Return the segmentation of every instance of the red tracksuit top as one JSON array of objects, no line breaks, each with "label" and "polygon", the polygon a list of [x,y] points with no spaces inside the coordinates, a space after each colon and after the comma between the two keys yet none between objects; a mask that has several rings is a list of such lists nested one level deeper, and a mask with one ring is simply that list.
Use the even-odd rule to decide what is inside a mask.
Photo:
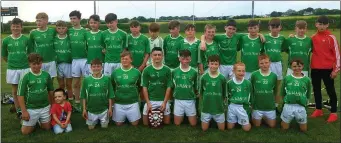
[{"label": "red tracksuit top", "polygon": [[333,69],[334,72],[338,72],[340,69],[340,55],[338,42],[335,36],[331,34],[331,32],[327,30],[326,30],[322,32],[317,32],[316,34],[312,36],[313,48],[311,62],[311,69]]}]

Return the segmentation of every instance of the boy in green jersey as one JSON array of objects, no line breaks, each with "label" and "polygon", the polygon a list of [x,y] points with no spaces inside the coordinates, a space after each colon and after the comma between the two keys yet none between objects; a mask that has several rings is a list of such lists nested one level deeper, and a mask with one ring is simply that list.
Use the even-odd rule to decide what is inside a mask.
[{"label": "boy in green jersey", "polygon": [[90,130],[94,129],[99,119],[102,128],[108,128],[109,118],[112,117],[112,113],[113,115],[112,108],[112,99],[114,98],[114,94],[112,85],[109,77],[102,74],[102,62],[97,58],[91,62],[91,66],[92,74],[84,79],[83,82],[81,92],[81,97],[83,105],[83,110],[82,115],[85,120],[86,118],[86,124],[88,125],[88,129]]},{"label": "boy in green jersey", "polygon": [[128,35],[128,49],[131,53],[134,60],[131,62],[135,69],[136,67],[141,73],[145,67],[149,57],[150,49],[150,44],[148,38],[144,35],[140,33],[141,27],[140,28],[140,23],[137,21],[135,20],[130,23],[130,28],[131,34]]},{"label": "boy in green jersey", "polygon": [[152,50],[151,54],[152,58],[152,64],[145,68],[142,74],[142,77],[141,84],[143,88],[143,93],[146,104],[144,105],[143,112],[143,123],[144,125],[148,125],[148,112],[150,111],[158,108],[160,110],[164,112],[164,119],[163,117],[164,124],[170,124],[170,106],[168,102],[169,98],[170,98],[172,82],[171,79],[171,69],[167,66],[162,63],[163,55],[162,49],[160,47],[156,47]]},{"label": "boy in green jersey", "polygon": [[37,29],[33,29],[30,33],[29,40],[30,42],[29,46],[31,47],[28,49],[34,49],[34,51],[42,56],[43,60],[42,70],[47,71],[50,75],[53,78],[57,76],[57,72],[56,68],[55,57],[56,57],[55,52],[53,45],[54,44],[53,40],[54,40],[56,34],[56,30],[52,28],[47,27],[48,21],[48,16],[46,13],[42,12],[36,15],[36,19]]},{"label": "boy in green jersey", "polygon": [[195,37],[196,29],[195,30],[195,25],[191,24],[187,24],[185,28],[185,32],[186,36],[179,50],[189,50],[191,54],[190,56],[191,58],[190,64],[191,68],[196,69],[194,70],[198,71],[198,64],[199,66],[198,58],[200,50],[199,49],[200,40]]},{"label": "boy in green jersey", "polygon": [[19,81],[23,75],[26,71],[29,71],[29,66],[28,62],[27,57],[30,51],[28,48],[28,41],[29,41],[28,37],[27,37],[21,33],[22,29],[22,20],[18,18],[14,18],[11,22],[11,30],[12,34],[4,39],[3,38],[2,45],[2,57],[5,62],[7,62],[6,81],[7,83],[12,85],[12,93],[14,101],[14,106],[12,106],[10,111],[15,111],[17,112],[17,116],[20,117],[21,113],[18,102],[17,94],[18,86]]},{"label": "boy in green jersey", "polygon": [[139,102],[140,84],[140,80],[141,74],[139,70],[133,67],[132,63],[133,59],[132,58],[132,54],[128,51],[123,51],[121,54],[121,68],[114,70],[111,76],[111,82],[112,82],[115,94],[113,109],[114,114],[112,119],[115,121],[117,126],[123,125],[126,119],[126,117],[133,126],[137,126],[141,117],[138,100]]},{"label": "boy in green jersey", "polygon": [[78,105],[80,105],[80,95],[81,79],[82,75],[84,78],[87,74],[87,68],[86,64],[87,58],[86,44],[85,33],[87,32],[80,24],[81,17],[81,13],[79,11],[73,10],[75,11],[70,12],[69,16],[71,23],[73,27],[69,29],[68,30],[68,35],[70,39],[71,50],[72,60],[72,74],[74,85],[75,102],[77,105],[75,110],[80,111]]},{"label": "boy in green jersey", "polygon": [[210,24],[206,24],[204,32],[205,35],[206,49],[205,51],[201,50],[200,49],[199,56],[199,60],[198,60],[200,64],[199,65],[199,71],[200,75],[201,75],[208,71],[208,57],[214,55],[219,55],[218,46],[218,45],[213,39],[215,35],[216,28],[215,26]]},{"label": "boy in green jersey", "polygon": [[118,24],[117,15],[113,13],[110,13],[105,16],[105,21],[108,28],[107,30],[103,31],[102,36],[102,40],[105,46],[104,49],[105,57],[104,62],[104,75],[109,76],[111,75],[114,70],[120,67],[120,53],[124,50],[122,49],[127,48],[127,40],[128,40],[126,32],[118,28],[117,25]]},{"label": "boy in green jersey", "polygon": [[[149,34],[150,38],[149,36],[150,46],[150,51],[155,47],[161,47],[164,53],[163,46],[163,41],[162,37],[159,36],[160,29],[160,25],[154,22],[149,25]],[[148,66],[152,63],[151,58],[151,57],[150,55],[147,63],[147,67]],[[164,64],[164,59],[163,62]]]},{"label": "boy in green jersey", "polygon": [[[305,76],[309,76],[310,66],[310,57],[312,50],[313,45],[312,44],[312,39],[309,37],[308,37],[305,35],[307,30],[307,25],[306,21],[302,20],[300,20],[296,22],[295,31],[296,31],[296,35],[293,36],[288,38],[285,43],[285,52],[289,53],[288,54],[288,61],[290,61],[293,59],[298,58],[296,59],[301,59],[306,66],[304,66],[302,72]],[[294,72],[290,69],[290,62],[288,62],[288,67],[286,75],[290,75]]]},{"label": "boy in green jersey", "polygon": [[196,109],[195,104],[196,106],[197,90],[197,78],[198,74],[196,70],[190,66],[191,58],[191,53],[190,51],[186,49],[187,50],[180,50],[179,52],[179,56],[180,66],[172,71],[172,75],[173,87],[174,91],[173,94],[174,100],[174,124],[179,125],[180,125],[183,120],[184,115],[185,113],[188,118],[189,122],[191,126],[195,126],[197,122],[196,115]]},{"label": "boy in green jersey", "polygon": [[261,41],[261,39],[258,33],[259,31],[259,22],[256,20],[250,20],[248,24],[248,35],[245,35],[240,38],[238,45],[238,51],[241,50],[241,60],[245,65],[245,79],[249,80],[252,72],[253,72],[259,69],[258,64],[258,55],[262,52],[263,48],[263,44]]},{"label": "boy in green jersey", "polygon": [[184,38],[179,34],[180,28],[180,22],[178,21],[173,20],[169,22],[168,27],[170,34],[165,37],[164,40],[163,44],[165,66],[166,65],[173,70],[179,66],[178,56],[179,48],[180,48]]},{"label": "boy in green jersey", "polygon": [[234,64],[233,70],[235,77],[234,77],[230,80],[227,83],[228,102],[227,121],[227,128],[229,129],[233,129],[236,123],[240,124],[241,125],[243,130],[245,131],[249,131],[251,129],[251,125],[249,121],[250,105],[250,104],[252,100],[252,86],[250,81],[244,78],[245,74],[245,64],[240,62],[236,62],[238,63]]},{"label": "boy in green jersey", "polygon": [[285,77],[282,84],[281,89],[281,96],[283,97],[283,101],[284,105],[283,110],[281,114],[281,118],[282,120],[281,125],[284,130],[288,129],[290,124],[291,120],[295,118],[300,127],[300,130],[303,132],[307,131],[307,114],[306,110],[307,104],[311,94],[311,88],[312,90],[311,82],[310,78],[302,74],[302,70],[304,66],[302,60],[298,59],[293,59],[291,62],[291,68],[293,72],[292,74]]},{"label": "boy in green jersey", "polygon": [[225,130],[225,122],[224,107],[224,103],[223,103],[226,98],[226,81],[225,77],[221,74],[220,74],[218,70],[220,62],[219,57],[219,55],[213,55],[208,57],[208,64],[209,68],[208,72],[203,75],[200,80],[200,100],[202,100],[201,117],[201,126],[203,131],[205,131],[209,128],[209,124],[212,118],[213,118],[216,123],[217,121],[217,125],[219,129],[220,130]]},{"label": "boy in green jersey", "polygon": [[100,17],[97,15],[91,15],[89,19],[88,23],[91,29],[91,30],[86,32],[85,36],[87,48],[87,76],[91,74],[90,72],[91,70],[91,66],[90,64],[92,60],[98,58],[103,64],[104,60],[104,56],[103,52],[104,46],[102,38],[102,32],[103,31],[99,30],[100,22]]},{"label": "boy in green jersey", "polygon": [[72,64],[71,50],[69,37],[67,35],[67,26],[65,22],[63,21],[57,21],[56,26],[57,35],[56,36],[54,40],[54,48],[56,53],[57,71],[58,74],[57,79],[58,80],[59,88],[65,89],[65,84],[66,86],[69,100],[73,100],[72,85],[72,67],[71,62]]},{"label": "boy in green jersey", "polygon": [[264,119],[268,125],[272,128],[275,127],[276,123],[276,114],[275,97],[277,88],[276,86],[277,78],[276,74],[270,71],[270,57],[264,54],[262,54],[258,57],[258,61],[260,69],[256,71],[254,71],[251,75],[251,81],[253,89],[254,100],[252,102],[252,123],[258,128],[261,124],[262,119]]},{"label": "boy in green jersey", "polygon": [[42,70],[41,71],[42,65],[42,57],[38,54],[32,53],[28,56],[28,60],[30,67],[30,71],[25,74],[20,80],[18,91],[18,100],[22,113],[22,124],[21,131],[24,135],[32,133],[38,120],[42,128],[46,130],[50,130],[51,128],[50,119],[51,121],[50,114],[50,109],[53,102],[53,85],[50,74]]}]

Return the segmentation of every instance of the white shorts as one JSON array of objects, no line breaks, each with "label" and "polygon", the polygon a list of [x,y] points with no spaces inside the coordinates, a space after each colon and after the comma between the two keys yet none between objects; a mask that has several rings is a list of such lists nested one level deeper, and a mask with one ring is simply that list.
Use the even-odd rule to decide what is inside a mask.
[{"label": "white shorts", "polygon": [[57,64],[58,74],[58,78],[72,78],[72,64],[66,63],[59,63],[61,64]]},{"label": "white shorts", "polygon": [[276,112],[275,110],[269,111],[253,110],[252,114],[252,118],[257,120],[261,120],[264,116],[266,119],[272,120],[275,120],[276,118]]},{"label": "white shorts", "polygon": [[270,67],[270,71],[276,74],[277,76],[277,80],[282,80],[283,79],[282,64],[281,62],[271,62]]},{"label": "white shorts", "polygon": [[141,118],[140,107],[139,109],[139,105],[136,101],[136,103],[124,105],[123,104],[119,104],[115,103],[113,106],[113,113],[112,120],[116,122],[125,122],[126,118],[127,118],[129,122],[134,122],[140,119]]},{"label": "white shorts", "polygon": [[213,115],[208,113],[201,112],[201,121],[205,123],[209,123],[211,120],[213,118],[215,122],[220,123],[224,123],[225,121],[225,117],[224,113],[220,114]]},{"label": "white shorts", "polygon": [[186,115],[187,116],[195,116],[196,114],[195,100],[179,100],[175,99],[174,108],[174,115],[177,116],[184,116],[185,113]]},{"label": "white shorts", "polygon": [[[294,72],[289,68],[287,70],[287,71],[286,75],[290,75]],[[302,71],[302,72],[304,75],[305,76],[309,77],[308,71]]]},{"label": "white shorts", "polygon": [[95,114],[88,112],[88,119],[86,120],[86,124],[90,126],[95,126],[98,122],[98,120],[100,120],[100,124],[103,125],[107,125],[109,122],[108,111],[109,110],[105,110],[105,111],[99,114]]},{"label": "white shorts", "polygon": [[121,63],[104,63],[104,75],[109,76],[111,76],[112,72],[116,69],[121,67]]},{"label": "white shorts", "polygon": [[27,109],[30,118],[29,121],[21,120],[23,121],[22,124],[24,126],[35,126],[39,119],[40,124],[41,123],[46,123],[50,122],[51,118],[50,113],[50,105],[47,106],[42,108],[36,109]]},{"label": "white shorts", "polygon": [[87,59],[73,59],[72,62],[72,77],[77,77],[86,76],[87,74],[87,67],[86,65]]},{"label": "white shorts", "polygon": [[48,72],[50,74],[51,78],[58,76],[57,75],[56,65],[55,61],[50,61],[52,62],[44,63],[42,65],[42,70]]},{"label": "white shorts", "polygon": [[[159,108],[160,108],[160,107],[163,102],[164,101],[150,101],[150,102],[152,106],[152,110]],[[164,115],[169,115],[170,113],[170,106],[169,102],[167,102],[165,112],[164,110]],[[147,103],[145,103],[143,110],[143,115],[147,115],[148,114],[147,111]]]},{"label": "white shorts", "polygon": [[219,68],[219,72],[227,79],[232,79],[233,75],[234,77],[233,69],[233,65],[220,65]]},{"label": "white shorts", "polygon": [[293,118],[295,118],[298,124],[303,124],[307,123],[307,114],[305,109],[306,108],[302,106],[297,104],[284,104],[283,110],[281,116],[282,121],[286,123],[290,123]]},{"label": "white shorts", "polygon": [[237,123],[241,125],[245,125],[249,124],[249,119],[248,115],[246,111],[243,107],[243,105],[235,104],[231,103],[228,107],[227,116],[227,122],[230,123],[234,123],[239,122]]},{"label": "white shorts", "polygon": [[9,84],[18,84],[20,80],[26,73],[30,71],[30,68],[25,69],[15,70],[7,69],[6,76],[6,82]]},{"label": "white shorts", "polygon": [[251,77],[252,72],[245,72],[244,80],[245,79],[250,80],[252,79],[250,79]]}]

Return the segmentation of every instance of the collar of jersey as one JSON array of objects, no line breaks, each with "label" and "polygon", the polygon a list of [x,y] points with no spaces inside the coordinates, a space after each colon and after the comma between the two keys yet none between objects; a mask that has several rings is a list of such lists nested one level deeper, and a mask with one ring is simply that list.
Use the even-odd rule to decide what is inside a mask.
[{"label": "collar of jersey", "polygon": [[30,71],[33,75],[38,76],[40,76],[42,72],[42,70],[39,70],[41,71],[37,74],[35,74],[32,70],[31,68]]},{"label": "collar of jersey", "polygon": [[213,76],[210,71],[207,72],[211,78],[217,78],[219,76],[220,72],[218,70],[217,72],[219,73],[215,76]]},{"label": "collar of jersey", "polygon": [[304,77],[305,76],[299,77],[297,77],[292,74],[291,75],[292,77],[296,79],[300,79]]},{"label": "collar of jersey", "polygon": [[199,40],[195,37],[194,41],[191,43],[185,38],[184,37],[184,42],[190,44],[191,45],[198,41]]},{"label": "collar of jersey", "polygon": [[233,34],[230,38],[227,34],[226,32],[225,35],[225,36],[230,39],[231,38],[236,34]]},{"label": "collar of jersey", "polygon": [[244,76],[243,79],[239,82],[237,81],[235,77],[232,78],[234,79],[232,79],[235,84],[239,84],[243,83],[244,79]]},{"label": "collar of jersey", "polygon": [[91,73],[91,77],[94,79],[101,79],[104,75],[102,73],[101,77],[97,78],[95,78]]},{"label": "collar of jersey", "polygon": [[90,32],[92,34],[96,34],[100,32],[101,30],[96,31],[98,32],[93,32],[91,29]]},{"label": "collar of jersey", "polygon": [[153,63],[151,64],[154,69],[159,70],[163,68],[164,64],[161,64],[163,65],[159,68],[156,68]]},{"label": "collar of jersey", "polygon": [[176,39],[180,37],[181,35],[180,34],[176,37],[172,37],[171,33],[170,35],[171,40],[172,39]]},{"label": "collar of jersey", "polygon": [[122,65],[120,66],[122,71],[126,72],[130,71],[133,67],[132,66],[127,70],[123,69],[123,66]]},{"label": "collar of jersey", "polygon": [[182,72],[187,72],[191,70],[191,66],[189,66],[188,70],[185,70],[181,68],[181,62],[179,67]]},{"label": "collar of jersey", "polygon": [[66,36],[64,38],[60,38],[59,34],[57,34],[58,39],[66,39],[68,37],[66,33]]},{"label": "collar of jersey", "polygon": [[15,40],[21,38],[21,36],[24,34],[20,34],[20,36],[16,38],[12,36],[14,35],[13,34],[9,35],[11,36],[11,38]]},{"label": "collar of jersey", "polygon": [[78,29],[77,29],[73,27],[72,28],[72,29],[76,30],[80,30],[84,28],[82,27],[81,27]]},{"label": "collar of jersey", "polygon": [[211,43],[207,43],[205,39],[205,43],[208,45],[212,45],[214,42],[214,41],[213,39]]},{"label": "collar of jersey", "polygon": [[133,37],[131,38],[137,39],[138,38],[143,34],[139,33],[140,34],[136,37],[135,37],[131,34],[129,34]]},{"label": "collar of jersey", "polygon": [[269,76],[271,72],[269,69],[268,74],[266,74],[266,75],[261,72],[261,69],[259,69],[260,74],[263,76]]},{"label": "collar of jersey", "polygon": [[248,35],[247,35],[250,40],[255,40],[259,38],[260,37],[255,38],[251,38],[249,33]]},{"label": "collar of jersey", "polygon": [[269,35],[269,36],[273,38],[279,38],[280,36],[280,35],[279,33],[277,37],[272,36],[270,32]]},{"label": "collar of jersey", "polygon": [[109,28],[108,30],[110,33],[115,34],[119,29],[117,27],[116,31],[112,32]]},{"label": "collar of jersey", "polygon": [[306,38],[306,36],[305,34],[303,38],[301,38],[296,35],[294,36],[298,39],[301,39],[302,40]]},{"label": "collar of jersey", "polygon": [[41,29],[40,31],[38,27],[37,30],[37,31],[42,32],[46,32],[49,28],[47,26],[46,30],[42,31]]},{"label": "collar of jersey", "polygon": [[160,38],[159,37],[158,35],[155,39],[151,39],[153,38],[149,37],[150,42],[151,41],[153,41]]}]

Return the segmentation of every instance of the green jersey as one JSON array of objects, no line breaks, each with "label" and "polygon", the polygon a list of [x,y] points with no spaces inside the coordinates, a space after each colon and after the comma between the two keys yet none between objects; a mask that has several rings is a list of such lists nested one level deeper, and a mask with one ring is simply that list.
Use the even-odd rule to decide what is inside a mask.
[{"label": "green jersey", "polygon": [[272,72],[270,70],[268,75],[266,75],[262,74],[260,70],[256,70],[258,71],[254,71],[251,75],[251,81],[253,89],[253,95],[254,97],[252,103],[253,109],[258,110],[264,111],[268,111],[275,110],[275,97],[276,93],[275,92],[277,88],[277,75]]},{"label": "green jersey", "polygon": [[171,88],[172,86],[171,76],[171,72],[170,68],[164,65],[162,67],[158,68],[155,68],[152,63],[144,69],[142,73],[142,79],[141,86],[147,88],[148,92],[149,99],[152,101],[163,101],[165,97],[165,95],[167,88]]},{"label": "green jersey", "polygon": [[225,34],[214,35],[214,41],[216,41],[218,43],[219,47],[219,51],[220,61],[221,65],[232,65],[236,63],[237,55],[237,45],[239,40],[244,34],[237,33],[232,36],[233,37],[229,37]]},{"label": "green jersey", "polygon": [[184,38],[180,35],[178,37],[174,38],[170,35],[169,35],[164,38],[164,46],[163,46],[165,57],[165,65],[173,69],[179,66],[180,63],[178,59],[178,53]]},{"label": "green jersey", "polygon": [[285,50],[288,54],[288,67],[290,67],[290,61],[297,58],[302,60],[304,64],[303,72],[304,71],[309,71],[310,67],[310,57],[312,50],[313,45],[312,44],[312,39],[309,37],[304,36],[304,38],[300,38],[296,36],[295,37],[289,38],[286,40],[285,45]]},{"label": "green jersey", "polygon": [[271,36],[271,33],[268,34],[264,36],[266,40],[266,41],[264,45],[264,51],[269,57],[271,62],[278,62],[282,61],[282,58],[281,53],[283,50],[283,48],[282,48],[284,45],[285,37],[281,35],[279,35],[276,37]]},{"label": "green jersey", "polygon": [[70,39],[71,47],[72,59],[83,59],[87,58],[86,43],[85,35],[87,32],[87,30],[81,27],[80,29],[76,29],[72,27],[68,30],[68,34]]},{"label": "green jersey", "polygon": [[227,91],[229,104],[230,103],[245,105],[250,105],[251,102],[253,97],[252,96],[253,91],[252,90],[252,86],[250,81],[243,78],[243,80],[239,82],[235,79],[237,78],[233,78],[227,82]]},{"label": "green jersey", "polygon": [[225,77],[221,74],[220,73],[216,76],[215,77],[211,75],[210,76],[210,72],[206,72],[201,78],[200,81],[200,93],[202,97],[202,107],[203,105],[202,111],[203,113],[207,113],[215,115],[224,113],[224,104],[223,102],[226,97],[226,81]]},{"label": "green jersey", "polygon": [[2,52],[2,57],[7,58],[7,68],[12,70],[25,69],[29,67],[28,60],[28,55],[31,51],[28,48],[28,40],[29,40],[26,36],[22,35],[19,36],[21,37],[15,38],[11,36],[13,35],[11,35],[2,40],[2,49],[1,47]]},{"label": "green jersey", "polygon": [[138,102],[139,97],[139,93],[138,89],[140,84],[140,79],[141,73],[137,69],[132,67],[128,70],[124,70],[122,67],[113,71],[113,73],[111,75],[111,79],[115,93],[115,99],[114,97],[115,103],[122,104],[132,104]]},{"label": "green jersey", "polygon": [[197,69],[199,61],[198,60],[199,52],[200,52],[199,48],[200,44],[200,40],[199,40],[195,38],[195,41],[191,43],[186,39],[185,38],[183,43],[182,43],[180,48],[179,51],[182,50],[186,50],[186,49],[190,51],[191,53],[191,59],[190,66]]},{"label": "green jersey", "polygon": [[219,48],[217,43],[213,41],[212,43],[206,43],[206,49],[205,51],[201,50],[200,49],[199,58],[199,63],[202,63],[203,64],[203,68],[205,71],[208,67],[208,57],[214,55],[219,55]]},{"label": "green jersey", "polygon": [[105,55],[105,63],[120,63],[120,54],[123,50],[123,49],[128,47],[127,44],[127,39],[128,41],[127,34],[127,33],[120,29],[118,29],[114,32],[111,32],[109,28],[102,33],[102,38],[103,42],[105,45],[106,52]]},{"label": "green jersey", "polygon": [[258,68],[259,70],[258,63],[258,57],[261,52],[262,52],[263,48],[263,44],[260,39],[259,37],[252,39],[248,36],[250,35],[244,35],[240,40],[238,44],[238,47],[241,51],[241,61],[246,65],[245,70],[247,72],[252,72],[257,70]]},{"label": "green jersey", "polygon": [[172,73],[172,78],[174,91],[173,95],[175,99],[182,100],[193,100],[196,98],[196,94],[195,93],[197,90],[197,76],[198,74],[196,70],[195,70],[191,67],[186,71],[184,71],[179,65],[179,67],[173,70]]},{"label": "green jersey", "polygon": [[33,73],[30,69],[30,71],[24,74],[23,78],[20,80],[18,88],[18,96],[24,96],[25,104],[26,108],[29,109],[36,109],[43,108],[49,105],[49,96],[48,92],[54,90],[52,81],[50,76],[47,72],[43,71],[39,71],[41,72],[37,74]]},{"label": "green jersey", "polygon": [[145,35],[141,34],[139,36],[135,37],[134,38],[132,34],[131,33],[128,37],[128,50],[131,52],[133,60],[132,64],[135,68],[139,68],[142,64],[144,60],[145,54],[149,54],[150,52],[150,45],[149,40]]},{"label": "green jersey", "polygon": [[37,29],[33,29],[30,33],[30,42],[29,46],[31,46],[30,48],[34,49],[34,51],[42,56],[43,62],[43,63],[47,63],[53,61],[55,61],[56,54],[53,46],[54,42],[54,38],[56,34],[56,30],[52,28],[48,28],[44,31],[41,31]]},{"label": "green jersey", "polygon": [[56,60],[57,64],[62,63],[72,63],[72,61],[71,50],[69,37],[67,36],[63,38],[60,38],[57,34],[54,40],[54,46],[56,54]]},{"label": "green jersey", "polygon": [[311,94],[311,82],[310,78],[306,76],[300,77],[294,77],[292,74],[285,77],[282,83],[281,91],[281,95],[284,96],[284,103],[289,104],[298,104],[306,107]]},{"label": "green jersey", "polygon": [[102,52],[104,45],[102,41],[102,31],[98,30],[100,31],[95,32],[91,31],[88,31],[85,35],[86,39],[87,51],[87,62],[89,65],[92,61],[93,60],[97,58],[103,63],[104,61],[104,54]]},{"label": "green jersey", "polygon": [[[150,50],[151,52],[154,47],[159,47],[163,50],[162,51],[164,55],[163,44],[163,40],[162,38],[158,36],[158,37],[154,39],[150,38],[152,37],[148,38],[149,40],[150,46]],[[151,56],[149,56],[148,60],[147,65],[150,65],[152,62]],[[164,60],[163,58],[163,62],[164,64]]]},{"label": "green jersey", "polygon": [[91,113],[98,114],[102,113],[109,108],[109,99],[110,99],[114,98],[114,94],[111,82],[109,77],[103,75],[99,78],[96,78],[91,75],[85,78],[82,83],[80,98],[86,100],[86,109]]}]

